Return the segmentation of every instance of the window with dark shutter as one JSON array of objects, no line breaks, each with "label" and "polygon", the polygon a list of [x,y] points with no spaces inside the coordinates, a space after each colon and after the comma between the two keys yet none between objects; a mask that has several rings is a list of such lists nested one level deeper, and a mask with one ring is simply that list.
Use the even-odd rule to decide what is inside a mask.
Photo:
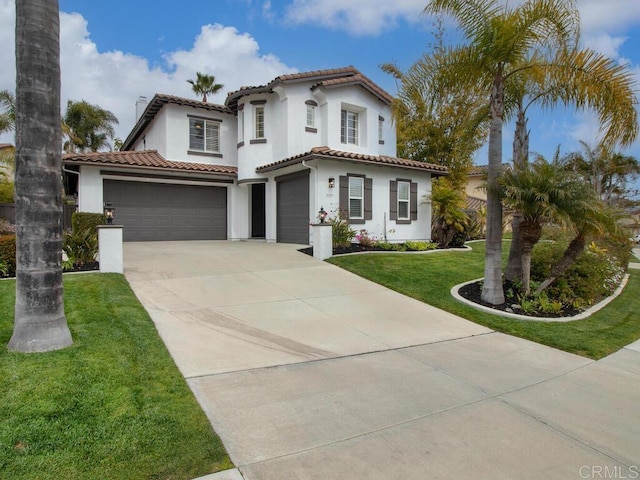
[{"label": "window with dark shutter", "polygon": [[417,200],[417,183],[402,179],[398,179],[390,182],[390,189],[389,193],[390,203],[390,212],[389,216],[390,220],[394,221],[398,224],[409,224],[413,221],[417,220],[417,213],[418,209]]},{"label": "window with dark shutter", "polygon": [[339,176],[339,206],[341,218],[346,219],[351,224],[363,224],[367,221],[373,218],[372,206],[373,202],[372,200],[373,180],[364,176],[355,174],[348,174],[348,176]]}]

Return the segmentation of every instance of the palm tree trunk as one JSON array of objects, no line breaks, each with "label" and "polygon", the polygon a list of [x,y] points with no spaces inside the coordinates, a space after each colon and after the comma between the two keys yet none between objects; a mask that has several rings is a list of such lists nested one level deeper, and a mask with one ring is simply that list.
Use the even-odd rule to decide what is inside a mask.
[{"label": "palm tree trunk", "polygon": [[484,281],[481,297],[483,301],[495,305],[503,304],[505,300],[502,277],[502,207],[498,184],[498,180],[501,173],[502,155],[502,135],[504,104],[504,80],[499,73],[494,80],[490,103],[491,115],[488,154],[487,199],[487,224]]},{"label": "palm tree trunk", "polygon": [[536,295],[538,295],[552,284],[556,278],[564,274],[575,262],[584,249],[586,244],[586,236],[580,232],[571,242],[563,254],[562,258],[558,262],[552,266],[549,277],[544,280],[535,292]]},{"label": "palm tree trunk", "polygon": [[64,312],[61,262],[62,228],[60,90],[59,41],[59,9],[57,0],[18,0],[16,4],[16,58],[17,74],[16,97],[16,177],[15,181],[17,253],[15,318],[13,334],[8,346],[10,350],[25,352],[39,352],[60,349],[72,344],[72,340]]},{"label": "palm tree trunk", "polygon": [[[507,265],[505,269],[505,279],[512,281],[519,280],[522,276],[522,245],[520,231],[520,224],[522,221],[522,216],[521,212],[514,212],[512,220],[512,240]],[[521,171],[525,166],[528,161],[529,149],[529,133],[527,129],[527,118],[521,104],[520,106],[517,118],[513,144],[513,162],[515,171]]]},{"label": "palm tree trunk", "polygon": [[522,252],[522,288],[525,295],[530,295],[530,281],[532,250],[541,237],[542,231],[541,224],[525,220],[521,224]]}]

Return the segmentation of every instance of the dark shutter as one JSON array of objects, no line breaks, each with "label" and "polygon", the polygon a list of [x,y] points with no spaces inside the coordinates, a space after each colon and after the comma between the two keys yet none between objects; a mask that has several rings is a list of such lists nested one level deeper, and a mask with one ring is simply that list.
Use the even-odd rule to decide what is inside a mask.
[{"label": "dark shutter", "polygon": [[339,214],[340,218],[344,219],[348,219],[349,211],[349,181],[347,176],[339,176]]},{"label": "dark shutter", "polygon": [[364,183],[364,216],[365,220],[372,220],[372,188],[373,182],[371,178],[365,178]]},{"label": "dark shutter", "polygon": [[397,220],[397,181],[390,181],[390,212],[389,219],[394,221]]},{"label": "dark shutter", "polygon": [[413,222],[418,219],[418,208],[417,187],[417,183],[411,182],[410,185],[410,218]]}]

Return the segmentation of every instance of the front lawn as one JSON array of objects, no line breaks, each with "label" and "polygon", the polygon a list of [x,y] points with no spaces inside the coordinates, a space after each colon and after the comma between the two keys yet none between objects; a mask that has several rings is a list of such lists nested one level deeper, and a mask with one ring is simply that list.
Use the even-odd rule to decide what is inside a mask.
[{"label": "front lawn", "polygon": [[167,351],[147,313],[139,303],[123,276],[114,274],[65,275],[65,310],[75,344],[64,350],[42,354],[23,354],[8,352],[6,346],[12,333],[15,280],[0,280],[0,477],[10,479],[189,479],[232,467],[224,448]]},{"label": "front lawn", "polygon": [[[450,295],[450,289],[457,284],[482,277],[484,265],[484,242],[471,243],[473,251],[442,251],[421,255],[393,254],[366,254],[332,257],[328,261],[359,275],[409,296],[495,330],[517,336],[573,353],[595,359],[601,358],[640,338],[640,271],[630,271],[631,277],[622,294],[606,307],[587,319],[563,323],[552,323],[509,319],[480,311],[457,301]],[[508,255],[508,241],[503,246],[503,256]]]}]

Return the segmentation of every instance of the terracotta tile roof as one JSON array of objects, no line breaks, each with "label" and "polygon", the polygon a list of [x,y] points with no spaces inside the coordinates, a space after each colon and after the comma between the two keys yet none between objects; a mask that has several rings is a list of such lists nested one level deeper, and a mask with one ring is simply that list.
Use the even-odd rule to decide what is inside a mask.
[{"label": "terracotta tile roof", "polygon": [[467,195],[466,201],[467,205],[467,209],[471,210],[478,211],[482,208],[486,208],[487,204],[487,201],[483,199]]},{"label": "terracotta tile roof", "polygon": [[392,97],[381,88],[352,66],[339,68],[320,70],[282,75],[277,77],[266,85],[258,86],[246,86],[229,93],[225,102],[226,106],[233,110],[237,109],[237,103],[240,98],[247,95],[255,93],[271,93],[276,86],[283,83],[293,83],[305,81],[311,81],[315,82],[311,88],[326,87],[328,88],[351,85],[360,85],[374,95],[387,104],[391,103]]},{"label": "terracotta tile roof", "polygon": [[[475,165],[473,166],[472,166],[468,174],[468,176],[486,176],[488,173],[488,165]],[[512,168],[510,163],[503,163],[501,168],[505,171],[508,170]]]},{"label": "terracotta tile roof", "polygon": [[148,150],[144,151],[134,151],[100,152],[67,154],[63,155],[63,163],[72,165],[75,164],[91,164],[95,165],[136,167],[146,169],[154,169],[166,171],[174,171],[200,173],[211,173],[234,177],[237,175],[237,167],[189,162],[173,161],[167,160],[155,150]]},{"label": "terracotta tile roof", "polygon": [[172,104],[192,107],[205,110],[228,114],[232,114],[231,110],[223,105],[211,103],[164,94],[155,94],[143,113],[130,133],[123,143],[122,150],[128,150],[133,147],[133,144],[155,117],[160,110],[167,104]]},{"label": "terracotta tile roof", "polygon": [[272,171],[292,165],[299,164],[306,160],[316,159],[320,158],[327,159],[343,160],[352,162],[379,165],[383,165],[408,169],[427,171],[437,176],[448,175],[448,168],[433,164],[400,158],[385,156],[380,156],[349,152],[331,149],[325,146],[323,147],[315,147],[310,151],[275,162],[258,167],[255,172],[262,173]]}]

